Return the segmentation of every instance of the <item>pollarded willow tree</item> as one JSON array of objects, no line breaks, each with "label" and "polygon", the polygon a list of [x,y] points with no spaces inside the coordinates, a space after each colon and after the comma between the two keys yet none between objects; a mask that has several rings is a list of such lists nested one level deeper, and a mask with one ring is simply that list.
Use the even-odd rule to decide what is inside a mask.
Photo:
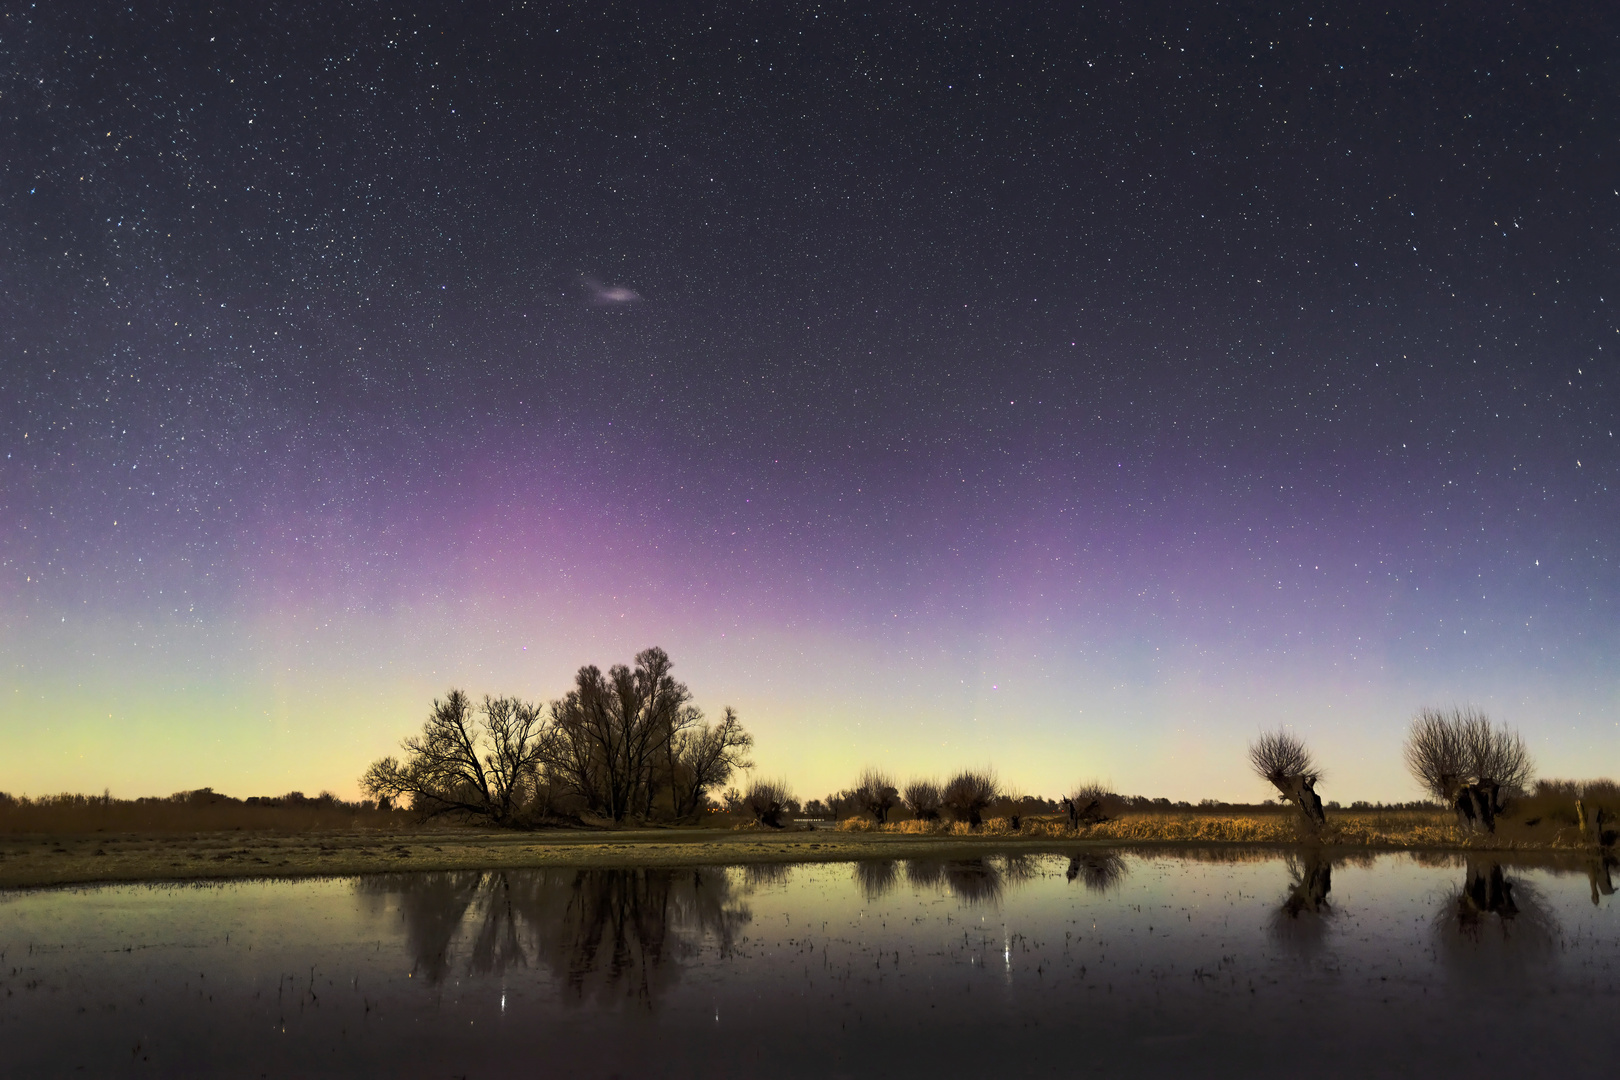
[{"label": "pollarded willow tree", "polygon": [[1275,787],[1282,796],[1297,807],[1307,828],[1314,829],[1326,823],[1322,801],[1314,789],[1322,774],[1301,738],[1288,732],[1280,730],[1262,734],[1249,746],[1249,759],[1256,773]]},{"label": "pollarded willow tree", "polygon": [[1099,782],[1091,781],[1076,787],[1071,793],[1060,800],[1070,828],[1078,828],[1082,825],[1093,825],[1109,819],[1109,802],[1118,803],[1118,797],[1112,794]]},{"label": "pollarded willow tree", "polygon": [[780,779],[770,780],[760,779],[752,782],[743,797],[743,805],[759,823],[772,828],[784,828],[796,807],[792,793],[786,781]]},{"label": "pollarded willow tree", "polygon": [[982,823],[984,813],[1001,794],[996,775],[990,771],[965,770],[957,774],[948,781],[941,793],[941,805],[957,822],[966,824],[971,828],[978,828]]},{"label": "pollarded willow tree", "polygon": [[858,809],[871,815],[878,824],[885,824],[890,813],[900,802],[900,795],[892,778],[886,772],[876,768],[867,768],[862,772],[852,793],[853,799]]},{"label": "pollarded willow tree", "polygon": [[903,803],[918,821],[938,821],[940,817],[942,792],[939,783],[930,779],[919,778],[908,782],[903,792]]},{"label": "pollarded willow tree", "polygon": [[1494,833],[1496,817],[1505,807],[1507,799],[1528,789],[1533,776],[1534,762],[1521,736],[1504,725],[1494,727],[1486,714],[1470,706],[1446,710],[1425,707],[1414,717],[1404,752],[1409,771],[1422,786],[1454,811],[1461,828]]}]

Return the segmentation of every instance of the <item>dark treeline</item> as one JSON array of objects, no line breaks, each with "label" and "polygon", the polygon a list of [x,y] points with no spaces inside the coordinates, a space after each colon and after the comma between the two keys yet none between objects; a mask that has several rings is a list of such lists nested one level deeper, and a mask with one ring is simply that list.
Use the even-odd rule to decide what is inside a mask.
[{"label": "dark treeline", "polygon": [[801,805],[784,778],[761,778],[715,795],[748,760],[752,739],[730,707],[711,723],[693,703],[689,689],[672,676],[668,654],[654,647],[638,654],[633,665],[580,667],[570,692],[544,706],[513,697],[473,699],[459,689],[434,702],[421,732],[403,741],[401,754],[373,762],[360,781],[369,799],[347,801],[329,792],[233,798],[206,787],[158,798],[116,799],[110,793],[14,797],[0,791],[0,833],[398,828],[413,815],[518,827],[561,823],[694,822],[716,809],[770,828],[788,827],[795,818],[852,819],[927,831],[946,822],[973,830],[994,818],[997,831],[1019,831],[1025,820],[1058,818],[1075,830],[1127,815],[1295,813],[1306,835],[1323,829],[1331,812],[1449,811],[1464,832],[1495,833],[1499,819],[1512,821],[1512,837],[1609,846],[1615,842],[1620,790],[1613,781],[1533,780],[1529,750],[1520,736],[1474,709],[1422,709],[1414,718],[1405,749],[1405,763],[1432,800],[1389,804],[1323,801],[1316,791],[1325,775],[1300,737],[1284,731],[1265,733],[1249,746],[1249,763],[1279,794],[1271,803],[1192,802],[1118,793],[1097,782],[1082,783],[1058,799],[1007,790],[989,769],[964,769],[947,778],[913,777],[902,784],[881,768],[864,768],[851,786]]},{"label": "dark treeline", "polygon": [[405,823],[409,817],[378,806],[374,800],[347,801],[327,791],[311,797],[297,791],[278,796],[234,798],[205,787],[161,797],[117,798],[106,792],[100,795],[67,794],[17,798],[0,791],[0,834],[196,832],[235,830],[298,832],[315,830],[393,828]]},{"label": "dark treeline", "polygon": [[402,742],[403,755],[380,758],[361,777],[362,790],[386,804],[403,801],[426,816],[448,815],[503,826],[520,826],[559,821],[689,820],[708,807],[708,793],[751,764],[745,756],[753,740],[730,707],[712,724],[694,704],[688,687],[671,676],[672,662],[663,649],[651,648],[636,655],[634,665],[615,665],[605,672],[592,664],[580,668],[569,693],[545,706],[513,697],[485,697],[477,703],[459,689],[434,702],[421,733]]}]

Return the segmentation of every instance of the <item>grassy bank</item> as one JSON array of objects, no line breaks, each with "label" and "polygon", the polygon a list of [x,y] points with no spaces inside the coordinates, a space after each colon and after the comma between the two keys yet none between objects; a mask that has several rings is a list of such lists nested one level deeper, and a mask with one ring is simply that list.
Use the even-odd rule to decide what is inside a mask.
[{"label": "grassy bank", "polygon": [[[908,821],[880,828],[854,819],[834,829],[735,827],[721,814],[704,827],[680,828],[499,831],[455,826],[425,827],[402,814],[350,815],[339,829],[285,828],[306,818],[269,819],[284,827],[255,830],[242,827],[161,832],[71,831],[0,835],[0,888],[119,882],[344,875],[407,870],[508,869],[557,866],[740,864],[788,861],[842,861],[893,858],[966,857],[997,851],[1066,851],[1099,846],[1151,848],[1291,846],[1303,841],[1290,815],[1281,813],[1233,814],[1193,812],[1132,814],[1072,831],[1061,818],[1024,818],[1016,831],[1008,819],[992,819],[978,829]],[[1496,837],[1461,834],[1450,816],[1440,811],[1395,810],[1335,813],[1315,843],[1341,850],[1482,851],[1575,851],[1584,847],[1578,828],[1556,821],[1506,821]]]},{"label": "grassy bank", "polygon": [[1073,829],[1060,817],[1023,818],[1015,832],[1008,819],[991,819],[975,831],[959,824],[907,821],[878,827],[864,818],[840,822],[841,831],[947,836],[962,835],[1037,837],[1131,844],[1184,843],[1291,844],[1306,842],[1335,846],[1399,849],[1418,848],[1490,849],[1497,850],[1578,848],[1585,843],[1576,825],[1542,817],[1532,824],[1522,820],[1503,820],[1495,835],[1466,834],[1457,828],[1454,815],[1442,810],[1404,810],[1331,812],[1326,827],[1311,835],[1300,830],[1296,816],[1288,813],[1211,813],[1195,811],[1164,813],[1131,813],[1097,824]]}]

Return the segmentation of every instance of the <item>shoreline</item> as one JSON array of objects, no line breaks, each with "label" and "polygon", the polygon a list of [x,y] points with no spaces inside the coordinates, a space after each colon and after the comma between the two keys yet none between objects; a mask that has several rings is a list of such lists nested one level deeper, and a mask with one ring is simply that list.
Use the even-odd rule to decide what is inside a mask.
[{"label": "shoreline", "polygon": [[144,883],[206,883],[271,878],[345,877],[383,873],[571,868],[612,868],[836,862],[908,858],[970,858],[996,854],[1063,854],[1102,849],[1138,851],[1286,851],[1308,846],[1330,854],[1430,853],[1436,855],[1493,855],[1518,859],[1595,857],[1594,849],[1493,838],[1437,842],[1430,836],[1404,843],[1393,837],[1370,843],[1324,837],[1314,844],[1296,839],[1140,838],[1003,834],[960,835],[826,829],[782,831],[658,828],[610,831],[561,830],[497,833],[460,828],[424,829],[414,831],[299,833],[95,834],[88,836],[0,836],[0,891]]}]

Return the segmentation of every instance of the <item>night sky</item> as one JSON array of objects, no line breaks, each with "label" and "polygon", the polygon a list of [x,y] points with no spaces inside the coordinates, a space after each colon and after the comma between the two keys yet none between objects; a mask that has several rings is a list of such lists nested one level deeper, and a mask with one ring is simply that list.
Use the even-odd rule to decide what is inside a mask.
[{"label": "night sky", "polygon": [[555,698],[576,669],[661,644],[709,713],[734,704],[757,739],[759,773],[786,776],[803,798],[848,785],[867,762],[908,775],[990,763],[1013,786],[1050,795],[1093,775],[1129,792],[1187,798],[1265,798],[1242,753],[1259,728],[1288,723],[1317,749],[1329,800],[1417,798],[1399,760],[1402,732],[1418,706],[1472,702],[1525,733],[1546,776],[1620,770],[1620,459],[1614,435],[1620,398],[1620,18],[1600,4],[1146,4],[804,5],[6,4],[0,26],[0,790],[157,794],[206,784],[237,795],[329,788],[344,796],[448,688]]}]

